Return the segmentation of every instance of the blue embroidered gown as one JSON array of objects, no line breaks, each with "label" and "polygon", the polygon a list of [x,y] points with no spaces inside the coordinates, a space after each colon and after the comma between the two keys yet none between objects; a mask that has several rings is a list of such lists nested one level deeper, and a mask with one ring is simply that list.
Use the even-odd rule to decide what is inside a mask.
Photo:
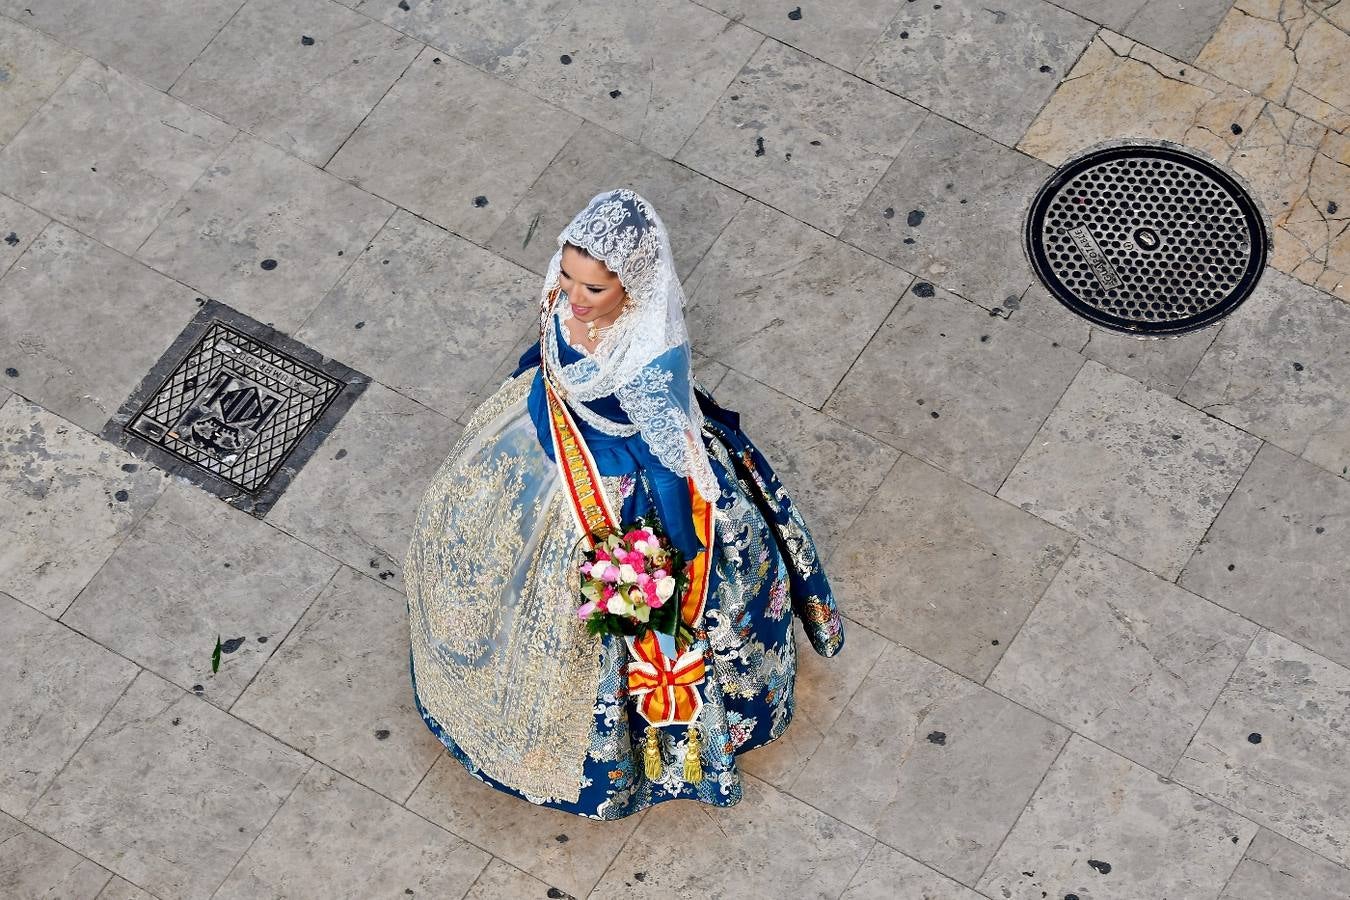
[{"label": "blue embroidered gown", "polygon": [[[683,726],[661,729],[664,771],[654,783],[645,776],[641,750],[647,724],[626,692],[627,649],[621,638],[605,635],[593,687],[592,719],[576,800],[519,789],[483,771],[428,708],[424,679],[437,678],[437,696],[454,698],[452,680],[426,662],[410,658],[414,697],[425,724],[471,774],[491,786],[534,803],[597,819],[621,818],[668,799],[687,798],[718,806],[732,806],[742,796],[735,756],[780,737],[793,715],[797,648],[792,625],[795,614],[816,653],[833,657],[844,645],[842,621],[813,541],[798,511],[762,454],[740,429],[738,413],[722,408],[701,387],[696,393],[705,418],[703,438],[723,493],[716,506],[730,516],[730,528],[719,522],[714,529],[707,605],[694,647],[704,649],[706,678],[697,688],[704,703],[698,720],[702,733],[702,782],[688,783],[682,777],[687,732]],[[638,433],[627,437],[607,435],[574,416],[599,470],[621,503],[621,522],[654,510],[672,540],[689,558],[703,547],[694,529],[687,482],[659,462]],[[437,635],[428,636],[417,583],[432,584],[449,562],[435,550],[436,542],[466,540],[470,530],[457,531],[449,501],[428,491],[405,567],[414,645],[435,646]],[[514,414],[532,420],[535,441],[516,437],[510,453],[535,455],[534,465],[555,468],[536,341],[497,393],[516,397],[515,406],[490,398],[467,428],[488,430],[487,420]],[[612,394],[587,403],[592,410],[618,423],[629,421]],[[568,343],[561,320],[552,317],[564,366],[583,354]],[[463,578],[454,582],[463,597]]]}]

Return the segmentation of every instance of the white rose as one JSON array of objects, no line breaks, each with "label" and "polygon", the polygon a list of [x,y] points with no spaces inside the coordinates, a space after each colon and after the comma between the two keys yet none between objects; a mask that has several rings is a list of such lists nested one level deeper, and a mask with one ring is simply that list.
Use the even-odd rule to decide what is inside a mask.
[{"label": "white rose", "polygon": [[592,566],[590,573],[590,577],[597,580],[601,579],[605,570],[610,565],[607,561],[601,560],[597,560]]},{"label": "white rose", "polygon": [[635,612],[635,607],[622,592],[615,592],[610,598],[607,603],[607,611],[613,614],[620,615],[633,615]]},{"label": "white rose", "polygon": [[637,573],[630,564],[624,563],[619,568],[620,579],[625,582],[632,583],[636,582]]},{"label": "white rose", "polygon": [[657,581],[656,594],[662,600],[668,600],[674,592],[676,581],[673,576],[667,576]]}]

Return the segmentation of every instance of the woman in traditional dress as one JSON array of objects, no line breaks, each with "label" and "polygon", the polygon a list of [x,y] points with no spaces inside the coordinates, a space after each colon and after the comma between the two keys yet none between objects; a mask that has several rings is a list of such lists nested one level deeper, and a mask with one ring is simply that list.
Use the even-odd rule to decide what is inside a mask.
[{"label": "woman in traditional dress", "polygon": [[[791,719],[797,650],[792,626],[795,613],[816,653],[832,657],[844,644],[841,618],[812,539],[796,507],[762,455],[739,428],[739,414],[718,406],[693,376],[683,300],[666,229],[650,203],[630,189],[598,193],[560,234],[540,293],[540,340],[520,358],[516,372],[477,408],[421,499],[404,569],[411,637],[410,666],[415,703],[429,729],[476,779],[533,803],[597,819],[615,819],[677,797],[728,807],[742,797],[736,755],[779,738]],[[649,633],[642,640],[589,632],[579,614],[580,563],[595,521],[626,524],[651,513],[687,562],[688,590],[677,600],[684,638]]]}]

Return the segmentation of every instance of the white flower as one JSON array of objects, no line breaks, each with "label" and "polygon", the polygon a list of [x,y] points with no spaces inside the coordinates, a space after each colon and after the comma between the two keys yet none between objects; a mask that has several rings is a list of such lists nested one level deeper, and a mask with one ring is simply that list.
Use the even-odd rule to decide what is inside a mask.
[{"label": "white flower", "polygon": [[619,572],[621,580],[628,583],[632,583],[636,582],[637,574],[632,565],[625,563],[619,567]]},{"label": "white flower", "polygon": [[591,579],[601,580],[605,570],[611,564],[607,561],[601,560],[597,560],[592,566],[590,574]]},{"label": "white flower", "polygon": [[607,602],[607,611],[613,614],[620,615],[634,615],[635,611],[635,607],[621,591],[616,591]]},{"label": "white flower", "polygon": [[674,592],[676,580],[673,576],[666,576],[657,582],[656,592],[658,597],[664,601],[669,599]]}]

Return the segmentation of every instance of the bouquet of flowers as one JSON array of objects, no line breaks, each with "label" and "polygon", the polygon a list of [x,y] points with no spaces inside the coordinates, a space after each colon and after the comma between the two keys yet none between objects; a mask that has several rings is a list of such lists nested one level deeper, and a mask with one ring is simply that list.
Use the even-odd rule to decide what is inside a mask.
[{"label": "bouquet of flowers", "polygon": [[679,602],[688,580],[683,554],[673,547],[653,515],[648,514],[595,541],[594,549],[585,551],[580,566],[580,590],[583,600],[577,616],[585,622],[589,633],[638,636],[650,629],[673,636],[682,624],[679,614]]}]

